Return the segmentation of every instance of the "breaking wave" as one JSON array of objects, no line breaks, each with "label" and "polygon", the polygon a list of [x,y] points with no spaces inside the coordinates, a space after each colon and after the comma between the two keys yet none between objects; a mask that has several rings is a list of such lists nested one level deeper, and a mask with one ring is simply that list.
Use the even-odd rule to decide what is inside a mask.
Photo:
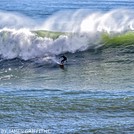
[{"label": "breaking wave", "polygon": [[[10,13],[4,12],[0,12],[0,15],[2,19],[0,23],[0,52],[1,58],[6,59],[20,58],[24,60],[28,60],[33,58],[42,57],[47,55],[51,55],[53,56],[68,52],[73,53],[80,51],[84,51],[88,49],[95,49],[101,46],[110,45],[134,45],[134,20],[133,11],[128,10],[124,9],[117,9],[119,10],[114,10],[107,12],[90,12],[87,10],[69,11],[59,12],[51,16],[45,20],[45,22],[40,23],[27,17],[17,14]],[[10,21],[11,19],[12,17],[12,21]]]}]

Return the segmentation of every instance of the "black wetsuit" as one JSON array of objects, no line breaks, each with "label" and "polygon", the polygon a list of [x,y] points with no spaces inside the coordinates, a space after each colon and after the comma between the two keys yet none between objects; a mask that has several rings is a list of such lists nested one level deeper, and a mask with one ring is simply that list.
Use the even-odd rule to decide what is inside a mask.
[{"label": "black wetsuit", "polygon": [[67,57],[63,56],[60,57],[64,59],[62,61],[61,59],[61,64],[63,64],[65,60],[66,61],[67,61]]}]

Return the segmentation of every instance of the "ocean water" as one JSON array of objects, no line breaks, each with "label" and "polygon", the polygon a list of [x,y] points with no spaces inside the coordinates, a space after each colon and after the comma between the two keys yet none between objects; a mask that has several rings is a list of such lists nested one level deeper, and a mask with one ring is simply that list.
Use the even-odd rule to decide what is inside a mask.
[{"label": "ocean water", "polygon": [[[0,134],[34,134],[39,133],[44,134],[46,133],[53,134],[134,134],[134,1],[130,0],[98,0],[94,1],[88,0],[70,0],[58,1],[50,0],[12,0],[1,0],[0,5],[0,90]],[[63,54],[67,56],[68,60],[65,64],[64,69],[59,67],[58,63],[62,59],[59,59]]]}]

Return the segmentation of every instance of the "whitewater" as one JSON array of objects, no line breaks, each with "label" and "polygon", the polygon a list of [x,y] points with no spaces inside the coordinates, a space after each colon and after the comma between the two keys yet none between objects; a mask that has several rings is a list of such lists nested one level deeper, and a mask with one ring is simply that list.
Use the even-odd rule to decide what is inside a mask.
[{"label": "whitewater", "polygon": [[[123,34],[132,30],[131,35],[129,40],[131,41],[134,36],[133,32],[134,26],[133,11],[131,10],[119,9],[121,10],[115,10],[107,12],[91,12],[87,10],[79,10],[73,11],[69,11],[59,12],[51,16],[47,19],[42,24],[38,25],[38,23],[31,19],[25,16],[20,15],[6,12],[1,12],[0,15],[2,19],[0,26],[1,27],[0,32],[0,53],[2,57],[6,59],[19,58],[26,60],[33,58],[44,56],[48,54],[55,55],[61,54],[67,52],[75,53],[77,51],[84,51],[91,48],[96,48],[100,46],[105,44],[107,42],[103,38],[104,34],[107,34],[109,36],[116,36],[119,34]],[[43,34],[43,30],[48,31],[48,34]],[[65,15],[63,14],[67,14],[66,17],[61,17]],[[49,35],[49,31],[52,32]],[[61,33],[55,33],[59,31]],[[54,37],[57,35],[56,39]],[[117,13],[120,12],[120,14]]]},{"label": "whitewater", "polygon": [[[0,2],[0,89],[0,134],[19,134],[23,133],[30,134],[38,133],[63,134],[69,133],[72,134],[76,133],[81,134],[105,134],[109,133],[121,134],[130,134],[134,133],[134,120],[133,116],[134,112],[134,41],[134,2],[130,0],[99,0],[93,1],[87,0],[83,1],[79,0],[66,0],[62,1],[46,0],[28,0],[12,1],[5,0]],[[58,64],[61,60],[61,55],[65,55],[69,59],[65,63],[64,69],[60,68]]]}]

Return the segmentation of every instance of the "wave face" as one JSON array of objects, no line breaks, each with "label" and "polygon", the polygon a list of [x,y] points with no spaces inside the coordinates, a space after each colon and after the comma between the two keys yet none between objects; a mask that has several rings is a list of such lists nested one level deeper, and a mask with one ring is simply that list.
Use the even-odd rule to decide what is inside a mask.
[{"label": "wave face", "polygon": [[106,12],[92,12],[87,10],[67,11],[59,12],[51,16],[43,22],[36,21],[25,16],[19,14],[15,14],[6,12],[0,12],[2,19],[0,23],[0,52],[1,58],[6,59],[20,58],[24,60],[28,60],[33,58],[42,57],[48,55],[53,55],[51,56],[57,55],[68,52],[73,53],[80,51],[84,51],[88,49],[95,49],[100,46],[111,45],[133,45],[134,43],[134,14],[133,10],[119,9],[118,10],[114,10]]}]

